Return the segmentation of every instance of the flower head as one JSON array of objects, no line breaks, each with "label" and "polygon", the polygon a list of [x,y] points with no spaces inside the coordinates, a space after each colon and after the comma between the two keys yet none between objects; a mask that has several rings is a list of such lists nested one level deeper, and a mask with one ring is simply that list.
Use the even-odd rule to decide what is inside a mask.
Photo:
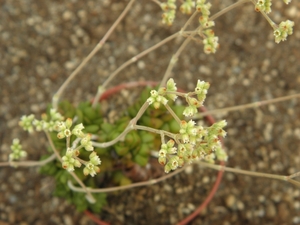
[{"label": "flower head", "polygon": [[68,148],[66,152],[65,156],[62,157],[62,167],[70,172],[74,171],[74,167],[81,167],[81,163],[74,157],[78,154],[78,152],[73,150],[69,148]]},{"label": "flower head", "polygon": [[150,92],[151,96],[147,99],[147,101],[149,105],[153,104],[154,108],[157,109],[159,108],[161,104],[166,105],[168,101],[165,97],[161,95],[155,90],[151,90]]},{"label": "flower head", "polygon": [[70,128],[72,125],[72,120],[73,119],[69,118],[64,122],[60,121],[56,122],[55,129],[60,132],[57,135],[58,138],[61,139],[66,137],[70,137],[72,133],[70,129]]},{"label": "flower head", "polygon": [[90,161],[89,164],[88,162],[83,170],[83,172],[85,176],[90,175],[93,177],[98,173],[100,172],[100,168],[92,163]]},{"label": "flower head", "polygon": [[83,124],[81,123],[79,124],[78,124],[73,128],[72,133],[73,134],[77,137],[79,138],[83,138],[85,135],[82,131],[84,128]]},{"label": "flower head", "polygon": [[11,155],[10,153],[9,156],[9,161],[18,160],[22,158],[27,156],[27,152],[24,150],[23,150],[21,145],[19,139],[14,139],[12,145],[10,147],[12,151]]},{"label": "flower head", "polygon": [[294,23],[293,21],[287,20],[288,21],[284,21],[279,24],[278,28],[274,30],[275,41],[276,43],[280,43],[281,41],[285,41],[288,35],[291,35],[293,33],[293,29]]},{"label": "flower head", "polygon": [[90,162],[91,163],[94,165],[100,165],[101,163],[101,161],[99,157],[96,152],[92,152],[89,156]]},{"label": "flower head", "polygon": [[80,142],[83,147],[88,151],[93,151],[94,147],[92,145],[91,138],[91,134],[86,134],[81,140],[81,142]]},{"label": "flower head", "polygon": [[28,116],[25,116],[27,115],[22,116],[20,122],[19,120],[19,124],[24,130],[30,132],[28,133],[32,133],[34,131],[33,126],[33,124],[32,124],[35,118],[33,114],[32,114]]}]

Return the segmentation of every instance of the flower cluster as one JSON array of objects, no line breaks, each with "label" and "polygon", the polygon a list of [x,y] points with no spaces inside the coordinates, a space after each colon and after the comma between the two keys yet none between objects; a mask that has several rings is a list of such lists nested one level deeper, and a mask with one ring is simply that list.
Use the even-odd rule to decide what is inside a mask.
[{"label": "flower cluster", "polygon": [[86,134],[81,140],[80,142],[82,147],[84,147],[86,151],[93,151],[94,149],[94,147],[92,145],[91,138],[91,134]]},{"label": "flower cluster", "polygon": [[158,154],[158,160],[160,164],[165,165],[166,161],[166,159],[167,155],[171,154],[175,154],[177,152],[177,148],[175,147],[174,146],[175,142],[172,139],[167,142],[168,143],[163,143],[161,146],[161,148]]},{"label": "flower cluster", "polygon": [[[94,149],[91,139],[91,135],[83,132],[84,127],[82,123],[78,124],[72,129],[73,122],[71,118],[64,120],[63,116],[54,109],[50,109],[49,116],[43,114],[41,120],[37,120],[34,115],[22,116],[19,125],[25,130],[31,133],[35,130],[38,131],[45,131],[49,132],[56,131],[58,139],[62,139],[66,138],[66,152],[62,159],[62,167],[69,171],[74,171],[74,167],[80,167],[83,163],[85,166],[83,173],[86,175],[90,174],[92,176],[101,171],[98,165],[102,164],[95,151],[90,154],[89,161],[85,161],[79,158],[78,157],[80,153],[79,149],[83,148],[87,151],[93,151]],[[11,148],[13,152],[9,156],[10,161],[19,159],[26,156],[26,152],[22,148],[18,139],[15,139],[12,144]],[[73,143],[74,146],[70,147],[70,143],[72,135],[78,138]],[[155,100],[158,102],[159,98]],[[79,142],[81,144],[77,146]]]},{"label": "flower cluster", "polygon": [[74,167],[81,167],[81,164],[79,160],[74,157],[77,157],[79,155],[79,151],[75,151],[70,148],[68,148],[65,155],[62,158],[62,167],[70,172],[74,171]]},{"label": "flower cluster", "polygon": [[183,120],[180,124],[180,128],[179,132],[181,135],[181,139],[184,144],[189,143],[194,145],[195,143],[196,145],[196,138],[199,134],[201,139],[202,136],[201,131],[202,130],[204,129],[201,126],[197,127],[195,125],[196,123],[192,120],[191,120],[188,122],[187,122]]},{"label": "flower cluster", "polygon": [[36,131],[47,131],[51,132],[55,130],[55,126],[58,121],[62,121],[64,119],[62,115],[54,109],[50,109],[50,117],[49,117],[45,114],[43,114],[41,120],[36,119],[34,115],[32,114],[28,116],[25,115],[21,117],[19,124],[24,130],[30,132],[28,133],[32,133],[34,131],[34,127]]},{"label": "flower cluster", "polygon": [[161,3],[160,5],[162,9],[165,12],[162,15],[162,22],[163,24],[172,25],[175,18],[176,10],[177,6],[176,5],[176,0],[169,0],[165,3]]},{"label": "flower cluster", "polygon": [[277,29],[274,29],[275,42],[278,43],[282,42],[280,41],[285,41],[288,35],[291,35],[293,33],[293,29],[294,23],[293,21],[288,20],[280,23]]},{"label": "flower cluster", "polygon": [[[194,115],[198,112],[198,108],[202,106],[204,101],[206,97],[207,91],[209,89],[210,85],[208,82],[206,82],[198,80],[197,85],[194,92],[187,95],[186,100],[188,104],[188,107],[186,107],[183,113],[184,116],[190,117]],[[197,95],[197,98],[194,98],[190,96],[193,95]]]},{"label": "flower cluster", "polygon": [[[57,137],[60,139],[67,138],[67,146],[68,144],[68,139],[74,134],[80,141],[80,146],[75,145],[70,148],[69,145],[65,154],[62,158],[62,167],[69,171],[74,171],[74,167],[80,168],[83,163],[86,166],[83,170],[84,175],[89,175],[93,176],[100,171],[100,167],[99,169],[98,165],[102,164],[100,159],[96,152],[93,152],[94,148],[92,145],[91,136],[90,134],[85,134],[83,131],[84,127],[82,123],[78,124],[71,130],[72,124],[72,119],[69,118],[65,121],[61,121],[57,122],[54,129],[58,132]],[[89,156],[89,161],[85,161],[79,158],[78,157],[80,153],[80,148],[85,148],[86,151],[93,151]]]},{"label": "flower cluster", "polygon": [[28,133],[32,133],[34,130],[32,123],[33,123],[34,119],[35,119],[33,114],[32,114],[28,116],[25,116],[27,115],[22,116],[20,121],[19,122],[19,127],[20,125],[23,129],[24,130],[30,132]]},{"label": "flower cluster", "polygon": [[153,104],[154,108],[157,109],[159,108],[161,104],[166,105],[168,101],[168,100],[157,91],[155,90],[151,90],[150,94],[152,95],[147,99],[147,101],[149,105]]},{"label": "flower cluster", "polygon": [[[215,157],[219,160],[226,161],[228,156],[222,147],[219,137],[225,137],[226,133],[223,129],[226,125],[226,121],[221,121],[214,124],[210,127],[205,128],[197,125],[193,120],[188,121],[190,122],[181,121],[179,134],[177,134],[175,141],[171,139],[167,143],[163,143],[159,152],[158,162],[163,165],[166,173],[170,172],[170,171],[182,166],[186,163],[190,163],[196,159],[203,159],[209,162],[214,162]],[[178,147],[174,147],[176,143]]]},{"label": "flower cluster", "polygon": [[215,53],[217,49],[219,46],[218,41],[218,37],[214,36],[214,31],[211,29],[207,29],[212,27],[215,25],[214,21],[209,20],[210,13],[211,3],[206,3],[206,0],[197,0],[196,6],[196,10],[202,14],[199,18],[199,23],[201,24],[202,28],[200,31],[199,35],[204,37],[203,41],[204,47],[204,51],[206,54]]},{"label": "flower cluster", "polygon": [[202,81],[198,80],[197,83],[197,85],[195,89],[195,94],[196,94],[198,99],[201,103],[202,105],[206,97],[207,92],[210,86],[211,85],[207,82]]},{"label": "flower cluster", "polygon": [[70,128],[72,125],[72,119],[68,118],[65,122],[61,121],[57,122],[55,126],[55,130],[59,132],[57,135],[58,138],[61,139],[65,138],[66,137],[70,137],[72,133],[71,134]]},{"label": "flower cluster", "polygon": [[[272,26],[274,30],[275,42],[278,43],[279,43],[286,40],[288,35],[290,35],[294,32],[293,31],[294,22],[289,20],[281,22],[279,25],[277,25],[266,15],[264,15],[268,20],[271,26]],[[256,4],[255,5],[255,10],[258,12],[270,13],[271,11],[272,0],[257,0]],[[290,0],[284,0],[282,1],[286,4],[288,4],[292,1]]]},{"label": "flower cluster", "polygon": [[[196,10],[202,14],[199,19],[200,24],[204,27],[208,27],[214,26],[213,20],[209,22],[210,11],[211,5],[212,7],[211,3],[206,3],[206,0],[197,0],[196,5]],[[211,24],[208,26],[207,22],[208,23]]]},{"label": "flower cluster", "polygon": [[[194,115],[198,112],[198,108],[202,106],[204,101],[206,97],[207,91],[211,85],[207,82],[206,82],[198,80],[197,85],[194,92],[191,92],[184,95],[187,103],[188,103],[188,105],[185,109],[183,113],[184,116],[190,117]],[[154,108],[158,109],[159,108],[161,104],[166,105],[168,101],[167,98],[172,100],[175,101],[178,96],[179,95],[183,95],[176,91],[178,90],[177,89],[176,84],[172,78],[168,80],[166,87],[163,87],[158,90],[159,91],[153,90],[150,91],[151,96],[147,99],[147,101],[149,105],[153,104]],[[197,98],[193,97],[196,94]]]},{"label": "flower cluster", "polygon": [[203,41],[204,47],[204,51],[206,54],[215,53],[217,50],[219,46],[218,39],[219,38],[214,35],[214,31],[212,29],[208,29],[203,32],[204,36],[205,34],[205,39]]},{"label": "flower cluster", "polygon": [[[209,127],[204,127],[200,125],[197,125],[195,121],[191,120],[187,121],[183,120],[180,121],[177,117],[176,121],[179,123],[179,132],[171,135],[167,134],[170,138],[166,144],[164,141],[164,135],[162,135],[162,144],[158,154],[158,162],[163,165],[166,173],[179,167],[182,167],[185,163],[189,163],[198,158],[211,162],[216,158],[223,161],[227,160],[227,155],[222,146],[219,137],[225,137],[226,133],[223,129],[226,125],[225,121],[218,122]],[[189,117],[193,116],[198,112],[198,108],[202,106],[209,88],[210,84],[206,82],[198,80],[194,91],[189,93],[183,93],[177,92],[176,84],[172,78],[167,83],[166,88],[161,88],[156,92],[158,96],[164,97],[165,96],[169,97],[174,100],[179,96],[184,97],[188,105],[183,111],[183,115]],[[154,103],[153,95],[146,101]],[[171,112],[172,115],[175,115]]]},{"label": "flower cluster", "polygon": [[175,101],[177,97],[177,89],[176,84],[172,78],[170,79],[169,79],[167,83],[166,88],[163,87],[158,90],[159,91],[153,90],[150,91],[151,96],[147,99],[147,101],[149,105],[153,104],[154,108],[157,109],[159,108],[161,104],[166,105],[168,101],[167,98],[171,99],[171,100]]},{"label": "flower cluster", "polygon": [[90,161],[87,163],[86,164],[84,170],[83,168],[83,172],[85,176],[90,175],[93,177],[94,176],[98,173],[100,172],[100,168],[97,166],[101,164],[101,160],[100,159],[97,155],[96,152],[92,152],[89,157]]},{"label": "flower cluster", "polygon": [[55,110],[57,109],[50,109],[50,113],[49,111],[50,116],[49,117],[45,114],[42,115],[43,126],[43,130],[51,132],[55,130],[55,126],[57,121],[61,121],[65,119],[64,118],[60,113]]},{"label": "flower cluster", "polygon": [[188,15],[192,13],[192,9],[195,8],[195,1],[191,0],[186,0],[181,4],[180,9],[180,11],[184,14],[188,14]]},{"label": "flower cluster", "polygon": [[272,4],[271,0],[258,0],[256,4],[255,5],[255,10],[258,12],[262,11],[266,13],[270,13],[271,11],[271,6]]},{"label": "flower cluster", "polygon": [[[83,172],[85,176],[90,175],[93,177],[94,176],[98,173],[100,172],[100,168],[97,166],[101,164],[101,161],[99,157],[96,152],[92,152],[89,156],[89,161],[85,161],[78,158],[79,152],[78,150],[73,150],[70,148],[68,148],[65,155],[62,158],[62,167],[70,172],[74,171],[74,167],[76,167],[80,168],[83,162],[84,165],[85,163],[85,169],[84,167]],[[82,162],[82,163],[80,162],[81,160]]]},{"label": "flower cluster", "polygon": [[10,147],[12,151],[11,155],[10,153],[9,156],[9,161],[19,160],[20,159],[27,156],[27,152],[23,150],[21,145],[19,139],[14,139],[11,146]]},{"label": "flower cluster", "polygon": [[[184,0],[180,7],[180,11],[184,14],[191,14],[193,9],[196,8],[197,13],[198,12],[202,14],[199,18],[199,22],[201,26],[199,30],[199,34],[203,41],[204,47],[204,51],[206,54],[215,53],[219,46],[218,41],[218,37],[216,37],[211,29],[215,24],[214,21],[209,20],[211,4],[205,0],[199,0],[195,1],[189,0]],[[175,17],[176,9],[176,0],[169,0],[165,3],[161,3],[161,7],[164,11],[163,16],[163,23],[165,24],[172,25],[173,21]]]},{"label": "flower cluster", "polygon": [[[272,0],[257,0],[256,4],[255,5],[255,10],[259,12],[263,11],[263,12],[267,13],[267,14],[271,12],[271,10]],[[288,4],[292,1],[290,0],[284,0],[282,1],[286,4]]]},{"label": "flower cluster", "polygon": [[177,97],[178,96],[174,93],[177,91],[176,82],[175,84],[174,79],[170,78],[167,82],[166,88],[165,91],[168,92],[167,95],[167,97],[173,101],[175,101]]}]

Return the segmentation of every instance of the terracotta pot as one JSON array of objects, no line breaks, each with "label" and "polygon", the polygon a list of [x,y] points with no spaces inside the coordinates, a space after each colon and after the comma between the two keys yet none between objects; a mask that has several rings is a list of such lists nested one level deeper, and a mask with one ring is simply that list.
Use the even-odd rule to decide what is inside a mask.
[{"label": "terracotta pot", "polygon": [[[191,214],[181,221],[176,224],[178,225],[182,225],[186,224],[194,219],[209,203],[212,199],[216,192],[221,182],[223,175],[223,171],[221,170],[217,172],[217,178],[209,193],[206,198],[200,206]],[[102,95],[100,99],[100,101],[107,99],[111,96],[120,92],[121,90],[126,89],[131,89],[137,87],[144,87],[149,86],[153,87],[157,85],[158,83],[159,82],[151,81],[136,81],[134,82],[130,82],[121,84],[111,88],[105,91]],[[109,225],[109,223],[108,223],[97,218],[97,217],[87,210],[86,209],[85,214],[92,220],[97,224],[102,225]],[[211,126],[214,122],[215,124],[215,119],[210,115],[205,116],[205,118]],[[199,109],[203,112],[207,111],[207,110],[204,106]],[[223,165],[225,164],[222,160],[219,165]],[[221,142],[223,143],[223,141],[221,138]],[[183,91],[181,90],[179,89],[179,91]]]}]

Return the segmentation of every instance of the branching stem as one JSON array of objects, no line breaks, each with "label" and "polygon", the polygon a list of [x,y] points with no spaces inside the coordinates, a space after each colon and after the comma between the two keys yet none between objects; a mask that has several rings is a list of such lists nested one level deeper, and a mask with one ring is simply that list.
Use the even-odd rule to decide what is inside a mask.
[{"label": "branching stem", "polygon": [[57,109],[59,100],[63,92],[66,88],[68,85],[83,68],[90,60],[90,59],[94,57],[94,56],[102,47],[108,38],[116,27],[125,16],[129,10],[132,6],[135,0],[130,0],[130,1],[124,10],[108,31],[100,41],[90,53],[81,63],[71,74],[62,85],[53,97],[52,101],[52,105],[54,109]]},{"label": "branching stem", "polygon": [[52,154],[51,156],[43,160],[39,161],[17,161],[19,162],[14,161],[10,162],[0,162],[0,167],[8,166],[19,167],[28,167],[41,166],[45,165],[50,162],[54,160],[56,158],[55,154]]},{"label": "branching stem", "polygon": [[[74,172],[69,172],[71,175],[75,180],[85,191],[87,200],[92,203],[95,203],[96,200],[95,199],[91,194],[88,189],[82,181],[78,177]],[[60,155],[55,147],[53,142],[51,138],[49,133],[47,132],[45,132],[46,136],[51,147],[57,159],[61,162],[62,162],[62,159]]]},{"label": "branching stem", "polygon": [[[88,188],[89,192],[92,193],[105,193],[122,190],[129,189],[137,187],[146,186],[156,184],[172,177],[181,172],[185,169],[187,168],[187,166],[176,170],[171,173],[168,174],[156,179],[152,179],[147,181],[134,183],[130,184],[131,185],[113,187],[109,188],[104,188],[98,189]],[[83,188],[75,187],[71,181],[68,181],[68,185],[71,190],[78,192],[85,192],[85,190]]]},{"label": "branching stem", "polygon": [[300,98],[300,93],[296,93],[298,94],[294,94],[286,96],[276,98],[272,99],[255,102],[241,105],[223,108],[219,109],[211,110],[199,113],[192,118],[197,119],[204,117],[202,116],[213,115],[220,113],[226,113],[228,112],[242,110],[250,108],[256,108],[265,105],[276,103],[293,99],[298,98]]}]

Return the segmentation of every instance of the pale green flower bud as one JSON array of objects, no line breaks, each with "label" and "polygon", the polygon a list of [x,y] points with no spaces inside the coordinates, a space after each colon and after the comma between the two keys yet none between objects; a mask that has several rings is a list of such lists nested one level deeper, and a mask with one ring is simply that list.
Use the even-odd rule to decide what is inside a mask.
[{"label": "pale green flower bud", "polygon": [[34,119],[32,123],[35,127],[36,129],[36,131],[42,131],[44,129],[44,125],[45,121],[42,120],[40,121],[36,119]]},{"label": "pale green flower bud", "polygon": [[281,41],[285,41],[288,35],[291,35],[293,33],[293,29],[294,23],[293,21],[288,20],[280,23],[278,28],[274,30],[275,41],[276,43],[280,43]]},{"label": "pale green flower bud", "polygon": [[74,157],[77,153],[72,150],[70,149],[71,148],[67,149],[65,156],[62,157],[62,167],[70,172],[74,171],[74,167],[81,167],[81,162],[80,164],[79,160],[75,159]]},{"label": "pale green flower bud", "polygon": [[198,111],[196,106],[189,106],[185,108],[183,112],[183,115],[187,117],[191,117],[197,113]]},{"label": "pale green flower bud", "polygon": [[196,4],[196,9],[197,11],[202,13],[203,17],[208,17],[210,14],[211,3],[206,3],[205,4],[206,0],[200,0],[202,1],[197,1]]},{"label": "pale green flower bud", "polygon": [[21,145],[19,139],[13,139],[13,142],[11,146],[10,147],[12,151],[11,155],[10,153],[9,156],[9,161],[18,160],[27,156],[27,152],[24,150],[23,150]]},{"label": "pale green flower bud", "polygon": [[228,156],[224,149],[220,146],[221,147],[217,147],[215,150],[215,154],[218,160],[223,161],[227,161],[228,157]]},{"label": "pale green flower bud", "polygon": [[160,157],[159,156],[158,161],[161,165],[165,165],[166,163],[166,158],[164,157]]},{"label": "pale green flower bud", "polygon": [[168,101],[166,98],[160,95],[159,94],[156,90],[151,90],[150,92],[151,96],[147,99],[147,101],[149,105],[153,104],[154,108],[158,109],[159,108],[161,103],[164,105],[166,105]]},{"label": "pale green flower bud", "polygon": [[187,101],[190,106],[193,106],[198,108],[203,105],[202,104],[202,103],[195,98],[191,97],[189,97],[188,96]]},{"label": "pale green flower bud", "polygon": [[218,37],[209,37],[203,40],[204,47],[204,51],[206,54],[215,53],[217,49],[219,46],[218,41]]},{"label": "pale green flower bud", "polygon": [[57,121],[55,124],[55,125],[54,129],[59,132],[65,130],[66,128],[65,122],[61,121]]},{"label": "pale green flower bud", "polygon": [[169,173],[172,169],[170,164],[168,163],[167,163],[164,168],[165,173]]},{"label": "pale green flower bud", "polygon": [[[168,91],[173,91],[171,92],[176,91],[177,91],[176,82],[175,84],[174,79],[170,78],[167,83],[167,84],[166,90]],[[175,101],[177,97],[177,95],[175,94],[167,94],[167,95],[171,100]]]},{"label": "pale green flower bud", "polygon": [[215,155],[216,154],[212,153],[205,156],[205,161],[209,162],[207,163],[212,163],[212,165],[215,161],[214,158],[215,160]]},{"label": "pale green flower bud", "polygon": [[91,140],[91,136],[90,134],[86,134],[84,137],[84,138],[81,139],[81,142],[80,142],[83,147],[88,151],[93,151],[94,147],[93,148]]},{"label": "pale green flower bud", "polygon": [[89,157],[90,161],[90,163],[92,163],[94,165],[100,165],[101,163],[101,161],[99,157],[96,152],[92,152]]},{"label": "pale green flower bud", "polygon": [[180,7],[180,11],[184,14],[188,14],[188,15],[192,13],[192,10],[195,6],[195,2],[190,0],[186,0]]},{"label": "pale green flower bud", "polygon": [[160,158],[165,158],[167,155],[167,150],[162,148],[162,150],[161,148],[158,154]]},{"label": "pale green flower bud", "polygon": [[179,165],[178,160],[179,162],[179,157],[177,156],[173,156],[169,161],[167,164],[169,164],[171,169],[174,170],[176,170],[177,169]]},{"label": "pale green flower bud", "polygon": [[50,109],[50,116],[52,121],[60,121],[64,120],[64,118],[60,113],[55,110],[57,109],[52,109],[54,108]]},{"label": "pale green flower bud", "polygon": [[35,118],[33,114],[32,114],[28,116],[25,116],[27,115],[22,116],[20,121],[19,122],[19,126],[21,126],[24,130],[30,132],[28,133],[32,133],[34,131],[33,129],[33,124],[32,126],[33,121]]},{"label": "pale green flower bud", "polygon": [[262,11],[266,13],[270,13],[271,11],[271,4],[272,6],[271,0],[258,0],[255,6],[255,10],[259,12],[260,11]]},{"label": "pale green flower bud", "polygon": [[72,119],[70,118],[68,118],[65,123],[66,127],[66,128],[70,129],[70,128],[72,125]]},{"label": "pale green flower bud", "polygon": [[77,137],[79,138],[83,138],[85,135],[82,131],[84,128],[83,124],[81,123],[77,125],[73,128],[72,133],[73,134]]},{"label": "pale green flower bud", "polygon": [[100,172],[100,168],[91,163],[87,163],[87,164],[83,170],[83,172],[85,176],[90,175],[93,177],[98,173]]},{"label": "pale green flower bud", "polygon": [[168,24],[166,25],[170,26],[172,25],[175,18],[175,10],[170,10],[170,11],[163,13],[162,18],[162,23],[164,24]]}]

